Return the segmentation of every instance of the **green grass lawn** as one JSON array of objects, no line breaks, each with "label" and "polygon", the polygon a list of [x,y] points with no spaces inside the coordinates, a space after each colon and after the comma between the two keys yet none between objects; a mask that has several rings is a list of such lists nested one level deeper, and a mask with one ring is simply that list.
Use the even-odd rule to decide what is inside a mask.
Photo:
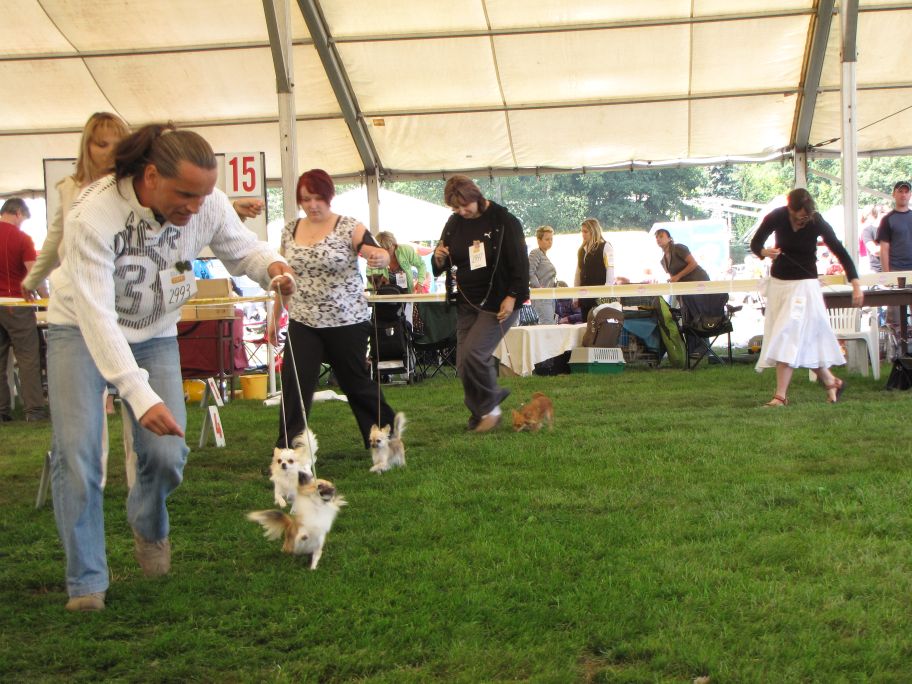
[{"label": "green grass lawn", "polygon": [[[335,523],[318,570],[310,573],[302,560],[283,555],[243,514],[273,505],[267,470],[279,410],[240,400],[222,410],[228,447],[192,449],[182,485],[171,498],[173,573],[160,580],[144,580],[132,556],[132,541],[124,510],[125,491],[119,421],[111,421],[112,453],[106,509],[108,555],[112,576],[106,612],[73,615],[64,611],[63,557],[50,506],[38,511],[33,505],[50,426],[16,422],[0,426],[3,517],[0,521],[0,678],[9,681],[89,681],[684,682],[708,675],[712,682],[912,682],[912,475],[909,445],[912,393],[883,392],[883,383],[851,375],[842,404],[826,405],[824,391],[797,372],[788,408],[761,408],[774,392],[774,374],[745,366],[700,368],[696,371],[629,369],[617,376],[587,375],[503,380],[514,392],[504,405],[512,409],[538,389],[553,398],[557,419],[553,432],[515,434],[506,427],[487,435],[466,434],[460,386],[454,379],[384,389],[392,406],[408,413],[408,468],[372,475],[347,404],[318,403],[310,421],[320,441],[318,469],[350,501]],[[191,404],[188,442],[196,445],[203,410]]]}]

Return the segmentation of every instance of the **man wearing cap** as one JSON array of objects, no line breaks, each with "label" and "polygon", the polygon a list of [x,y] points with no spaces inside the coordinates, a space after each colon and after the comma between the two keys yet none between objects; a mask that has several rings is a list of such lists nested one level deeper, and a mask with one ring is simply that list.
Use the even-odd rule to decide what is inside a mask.
[{"label": "man wearing cap", "polygon": [[877,232],[877,241],[880,245],[880,258],[883,272],[912,270],[912,212],[909,208],[910,194],[911,187],[909,182],[904,180],[896,183],[893,189],[894,209],[886,214],[882,220]]},{"label": "man wearing cap", "polygon": [[[893,189],[894,209],[884,216],[877,231],[877,241],[880,246],[880,257],[882,272],[912,270],[912,212],[909,207],[911,185],[905,180],[896,182]],[[895,329],[899,326],[900,316],[898,306],[887,307],[886,322]]]}]

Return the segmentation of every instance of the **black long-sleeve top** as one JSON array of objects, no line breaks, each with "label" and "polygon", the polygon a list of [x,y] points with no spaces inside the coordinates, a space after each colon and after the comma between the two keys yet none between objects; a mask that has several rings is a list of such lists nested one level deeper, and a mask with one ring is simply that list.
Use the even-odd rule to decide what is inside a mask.
[{"label": "black long-sleeve top", "polygon": [[755,255],[762,259],[761,252],[768,237],[775,232],[775,244],[781,251],[781,255],[772,262],[771,276],[783,280],[817,279],[816,259],[816,251],[818,238],[822,239],[843,266],[848,281],[858,278],[857,270],[847,251],[837,237],[832,227],[816,212],[802,229],[795,231],[792,227],[789,219],[787,206],[772,211],[765,217],[751,241],[750,248]]},{"label": "black long-sleeve top", "polygon": [[[499,204],[489,201],[487,207],[477,219],[466,219],[454,213],[448,220],[441,235],[441,241],[449,248],[450,260],[440,267],[432,260],[433,271],[436,276],[449,268],[451,263],[457,267],[457,280],[459,289],[469,301],[483,309],[496,312],[505,296],[515,296],[517,306],[529,298],[529,267],[527,249],[520,221]],[[485,267],[472,270],[470,265],[469,249],[477,239],[484,245]]]}]

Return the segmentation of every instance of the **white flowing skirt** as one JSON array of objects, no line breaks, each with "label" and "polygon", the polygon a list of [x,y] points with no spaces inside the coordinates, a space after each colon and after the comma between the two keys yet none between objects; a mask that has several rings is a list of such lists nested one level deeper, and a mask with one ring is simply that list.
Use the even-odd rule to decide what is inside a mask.
[{"label": "white flowing skirt", "polygon": [[777,363],[785,363],[793,368],[826,368],[847,363],[830,325],[819,282],[815,279],[791,280],[782,280],[771,278],[768,283],[763,342],[756,370],[775,367]]}]

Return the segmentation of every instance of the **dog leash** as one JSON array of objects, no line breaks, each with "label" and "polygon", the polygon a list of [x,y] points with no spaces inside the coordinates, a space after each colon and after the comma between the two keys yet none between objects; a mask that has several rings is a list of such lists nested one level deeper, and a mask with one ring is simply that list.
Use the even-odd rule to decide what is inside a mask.
[{"label": "dog leash", "polygon": [[[277,286],[277,281],[283,277],[289,277],[294,284],[294,277],[289,272],[274,277],[269,284],[269,289],[274,290],[274,307],[268,307],[267,314],[267,337],[271,326],[276,329],[276,337],[278,342],[278,323],[275,319],[276,311],[285,311],[286,309],[283,296]],[[297,371],[292,343],[289,318],[289,328],[285,342],[286,358],[290,356],[292,372],[297,389],[298,398],[303,419],[305,436],[309,428],[308,420],[303,401],[303,396]],[[285,388],[283,383],[281,391],[280,409],[282,413],[282,425],[286,448],[294,448],[288,438],[287,427],[288,423],[285,402]],[[315,466],[316,458],[310,447],[310,441],[307,440],[308,451],[310,458],[311,472],[315,480],[317,476]]]},{"label": "dog leash", "polygon": [[[468,306],[476,310],[478,313],[486,315],[497,316],[497,312],[488,311],[471,301],[461,288],[457,278],[455,282],[456,292]],[[498,320],[498,324],[501,332],[501,338],[504,342],[505,354],[508,366],[512,367],[512,360],[508,345],[505,343],[506,334],[508,330],[504,328],[503,321]],[[451,274],[454,266],[451,256],[447,255],[448,270]],[[493,282],[494,274],[492,269],[491,280],[489,284],[488,292],[482,302],[486,301],[491,289]],[[498,260],[495,264],[495,269],[499,263],[499,253]],[[447,307],[451,303],[447,300]]]}]

